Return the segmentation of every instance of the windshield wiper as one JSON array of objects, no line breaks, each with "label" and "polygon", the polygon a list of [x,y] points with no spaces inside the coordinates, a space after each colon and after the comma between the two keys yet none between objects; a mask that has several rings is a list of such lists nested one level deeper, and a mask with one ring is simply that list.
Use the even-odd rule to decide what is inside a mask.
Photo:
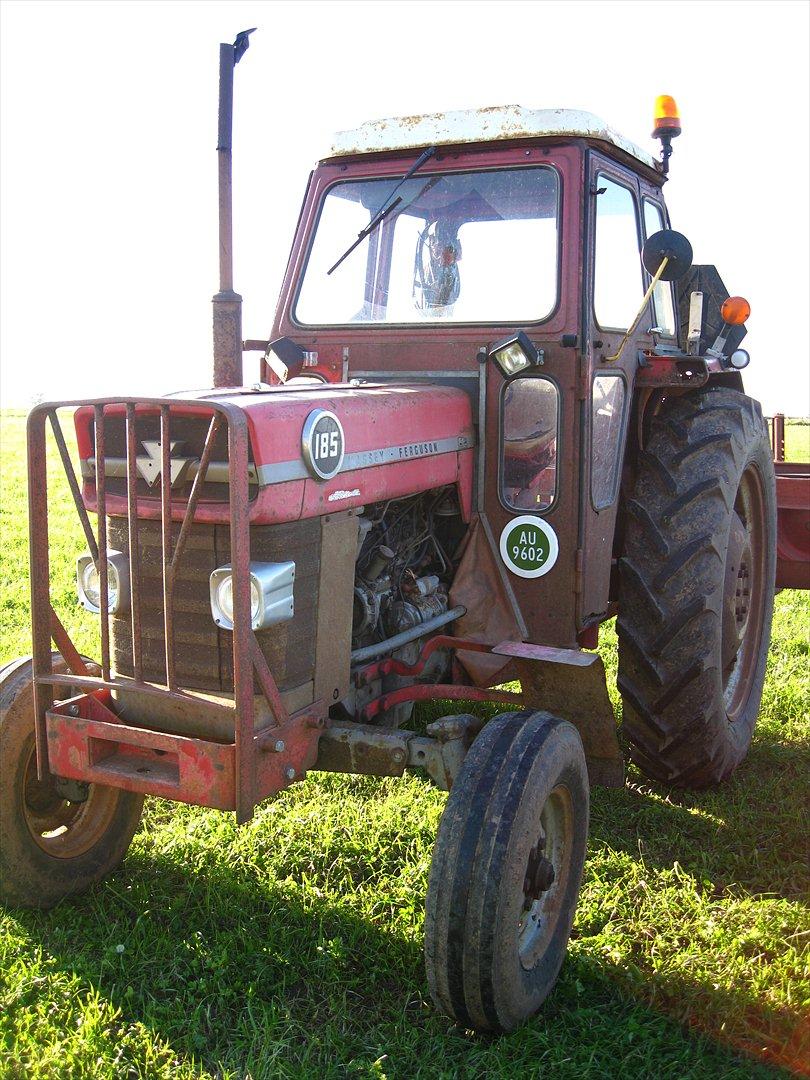
[{"label": "windshield wiper", "polygon": [[397,192],[404,183],[413,176],[424,163],[437,153],[437,146],[432,146],[423,151],[411,167],[391,191],[383,202],[380,208],[368,224],[361,230],[356,239],[327,272],[327,276],[331,274],[366,237],[370,235],[395,208],[401,201],[401,197],[393,199]]}]

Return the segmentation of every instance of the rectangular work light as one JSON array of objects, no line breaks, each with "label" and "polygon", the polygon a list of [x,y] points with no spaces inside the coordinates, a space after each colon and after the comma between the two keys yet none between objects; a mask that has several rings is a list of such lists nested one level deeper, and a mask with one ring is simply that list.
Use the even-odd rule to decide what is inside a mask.
[{"label": "rectangular work light", "polygon": [[[250,575],[251,625],[253,630],[259,630],[293,618],[294,612],[294,602],[293,589],[295,566],[293,561],[274,563],[253,562],[249,563]],[[233,631],[234,624],[232,567],[228,565],[214,570],[210,577],[210,601],[213,621],[223,629]]]},{"label": "rectangular work light", "polygon": [[518,332],[500,341],[491,347],[489,351],[490,358],[494,360],[505,378],[509,377],[534,366],[540,366],[543,362],[543,351],[536,348],[524,331]]}]

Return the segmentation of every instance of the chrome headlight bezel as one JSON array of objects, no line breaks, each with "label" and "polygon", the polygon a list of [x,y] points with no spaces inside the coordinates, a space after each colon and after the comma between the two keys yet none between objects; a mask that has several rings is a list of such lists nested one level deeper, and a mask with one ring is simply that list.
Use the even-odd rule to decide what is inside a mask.
[{"label": "chrome headlight bezel", "polygon": [[[251,561],[249,565],[251,593],[251,626],[253,630],[261,630],[294,618],[294,597],[293,592],[295,565],[293,561],[269,563]],[[213,571],[210,576],[210,604],[213,621],[223,630],[233,631],[232,584],[232,566],[228,564]]]},{"label": "chrome headlight bezel", "polygon": [[[129,563],[125,554],[119,551],[107,551],[108,578],[108,614],[121,614],[129,610],[130,596]],[[87,552],[77,557],[76,570],[76,584],[79,603],[88,611],[94,614],[101,614],[100,604],[94,602],[90,595],[89,575],[95,573],[98,577],[98,570],[91,554]]]}]

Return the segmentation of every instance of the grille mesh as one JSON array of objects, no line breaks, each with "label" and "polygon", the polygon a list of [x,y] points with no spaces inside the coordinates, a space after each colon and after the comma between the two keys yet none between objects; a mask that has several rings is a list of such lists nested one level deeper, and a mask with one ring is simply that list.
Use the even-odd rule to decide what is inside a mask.
[{"label": "grille mesh", "polygon": [[[181,688],[233,692],[232,635],[214,625],[209,604],[209,576],[216,567],[230,563],[230,538],[228,525],[194,524],[176,574],[173,606],[176,678]],[[314,678],[315,647],[321,535],[319,518],[280,525],[250,527],[251,560],[261,561],[296,561],[294,590],[295,618],[256,634],[275,681],[283,691]],[[139,545],[141,629],[144,680],[165,684],[165,644],[163,614],[161,522],[141,519],[139,523]],[[119,674],[132,677],[134,673],[130,612],[111,617],[113,663]],[[125,518],[109,518],[108,535],[110,548],[128,553],[128,523]],[[175,543],[180,530],[179,522],[172,525]]]}]

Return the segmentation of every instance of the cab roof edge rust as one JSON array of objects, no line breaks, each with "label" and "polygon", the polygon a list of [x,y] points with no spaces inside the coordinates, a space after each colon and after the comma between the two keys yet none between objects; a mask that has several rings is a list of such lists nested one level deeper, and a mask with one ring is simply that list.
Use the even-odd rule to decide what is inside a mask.
[{"label": "cab roof edge rust", "polygon": [[337,132],[333,137],[332,147],[324,159],[419,148],[431,145],[449,145],[558,136],[569,136],[592,139],[610,144],[622,150],[656,172],[661,167],[651,155],[615,131],[600,117],[585,111],[565,109],[533,109],[518,105],[508,105],[384,119],[366,122],[354,130]]}]

